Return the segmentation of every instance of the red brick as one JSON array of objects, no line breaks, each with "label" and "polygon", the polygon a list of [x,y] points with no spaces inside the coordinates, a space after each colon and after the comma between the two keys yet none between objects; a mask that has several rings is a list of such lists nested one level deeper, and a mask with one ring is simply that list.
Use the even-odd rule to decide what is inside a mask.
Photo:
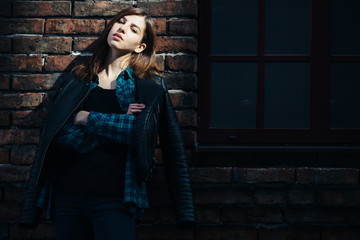
[{"label": "red brick", "polygon": [[0,29],[0,34],[40,34],[44,33],[44,26],[45,20],[43,19],[3,19],[5,20],[0,20],[0,25],[4,27]]},{"label": "red brick", "polygon": [[174,209],[171,207],[167,207],[163,206],[159,208],[159,222],[162,223],[171,224],[175,224],[176,220],[175,221]]},{"label": "red brick", "polygon": [[359,173],[359,169],[349,168],[299,168],[296,173],[297,177],[297,183],[302,184],[358,184]]},{"label": "red brick", "polygon": [[8,1],[0,1],[0,17],[10,17],[11,15],[11,2],[10,0]]},{"label": "red brick", "polygon": [[154,23],[157,35],[162,35],[166,34],[166,19],[164,18],[157,18],[153,19],[154,21]]},{"label": "red brick", "polygon": [[72,38],[68,37],[22,37],[20,38],[14,38],[14,52],[17,53],[69,53],[71,52],[72,42]]},{"label": "red brick", "polygon": [[164,76],[165,81],[168,89],[180,89],[185,91],[188,90],[195,90],[197,87],[197,78],[196,74],[190,73],[165,73]]},{"label": "red brick", "polygon": [[291,223],[322,223],[320,224],[331,223],[343,224],[346,222],[347,216],[346,218],[346,213],[342,210],[331,209],[327,208],[313,208],[309,209],[299,208],[294,209],[290,208],[286,208],[288,209],[285,209],[285,216],[286,222]]},{"label": "red brick", "polygon": [[165,62],[164,57],[160,55],[157,55],[156,58],[156,65],[159,69],[160,71],[164,71],[165,67],[164,69]]},{"label": "red brick", "polygon": [[196,131],[190,130],[181,130],[181,134],[184,142],[184,145],[187,147],[193,147],[196,141]]},{"label": "red brick", "polygon": [[145,10],[149,15],[154,16],[162,16],[160,17],[169,16],[197,16],[197,1],[195,0],[184,0],[180,1],[176,0],[158,1],[138,0],[138,7],[145,9]]},{"label": "red brick", "polygon": [[152,223],[157,221],[158,219],[158,208],[153,206],[151,206],[145,210],[144,213],[144,214],[142,222],[145,223]]},{"label": "red brick", "polygon": [[197,57],[193,55],[176,55],[174,56],[166,56],[166,65],[169,70],[179,71],[190,72],[197,72]]},{"label": "red brick", "polygon": [[212,207],[196,207],[196,220],[198,224],[215,224],[220,223],[220,209]]},{"label": "red brick", "polygon": [[10,53],[11,51],[11,38],[8,38],[0,37],[0,53]]},{"label": "red brick", "polygon": [[12,225],[10,231],[10,239],[55,239],[55,231],[54,224],[46,223],[41,223],[35,228],[37,229],[25,229],[21,227],[16,224]]},{"label": "red brick", "polygon": [[22,187],[8,187],[4,189],[4,200],[7,201],[21,202],[23,199],[24,198],[26,189]]},{"label": "red brick", "polygon": [[294,179],[294,173],[293,169],[287,168],[234,168],[233,177],[233,181],[237,183],[278,183],[282,182],[289,183],[293,183]]},{"label": "red brick", "polygon": [[158,204],[167,205],[171,204],[170,198],[169,197],[169,193],[167,190],[167,188],[157,188],[149,186],[148,187],[147,191],[148,189],[149,202]]},{"label": "red brick", "polygon": [[290,226],[292,227],[288,227],[266,228],[261,228],[259,231],[259,239],[264,240],[297,240],[320,240],[320,229],[317,227],[296,227]]},{"label": "red brick", "polygon": [[12,88],[15,90],[34,90],[39,91],[46,90],[50,90],[54,88],[56,81],[60,76],[60,74],[30,74],[28,75],[17,75],[13,76]]},{"label": "red brick", "polygon": [[12,112],[12,125],[22,127],[20,126],[31,127],[41,127],[43,124],[46,118],[47,114],[47,112],[42,110],[29,110],[27,111],[20,111]]},{"label": "red brick", "polygon": [[215,167],[209,168],[210,167],[206,167],[202,168],[190,168],[190,171],[191,181],[195,183],[230,183],[231,181],[231,176],[232,168],[227,168],[223,167],[223,168],[219,167]]},{"label": "red brick", "polygon": [[71,1],[16,1],[13,5],[13,15],[16,16],[34,17],[45,16],[71,16]]},{"label": "red brick", "polygon": [[74,51],[92,51],[94,49],[95,45],[95,40],[98,38],[90,37],[78,37],[74,39]]},{"label": "red brick", "polygon": [[100,34],[104,28],[105,26],[105,20],[89,19],[48,19],[46,25],[45,33],[50,34]]},{"label": "red brick", "polygon": [[43,101],[43,94],[39,93],[21,93],[17,94],[13,93],[15,94],[0,94],[0,108],[11,108],[32,107],[36,107],[40,105]]},{"label": "red brick", "polygon": [[359,240],[360,238],[360,231],[359,227],[356,227],[346,226],[344,227],[323,227],[321,230],[321,240]]},{"label": "red brick", "polygon": [[157,46],[156,51],[159,52],[179,52],[192,53],[196,53],[198,50],[197,39],[193,37],[175,37],[161,36],[157,38]]},{"label": "red brick", "polygon": [[0,136],[2,136],[0,139],[0,145],[11,144],[27,144],[25,143],[31,144],[35,144],[39,142],[39,139],[40,131],[35,129],[0,129]]},{"label": "red brick", "polygon": [[35,158],[36,148],[35,146],[16,146],[18,147],[13,147],[11,151],[11,163],[17,165],[27,165],[32,164]]},{"label": "red brick", "polygon": [[25,71],[30,72],[37,72],[42,70],[42,57],[40,56],[32,56],[18,55],[14,56],[6,55],[2,55],[0,59],[0,71],[21,72]]},{"label": "red brick", "polygon": [[285,193],[283,189],[257,189],[254,194],[255,203],[258,204],[266,205],[279,204],[285,204]]},{"label": "red brick", "polygon": [[174,225],[154,225],[150,226],[141,226],[137,227],[136,234],[136,239],[138,240],[147,239],[166,240],[173,239],[190,240],[194,239],[193,233],[193,229],[191,228],[180,229]]},{"label": "red brick", "polygon": [[197,35],[198,33],[198,24],[197,20],[193,19],[170,19],[169,22],[169,34],[172,35]]},{"label": "red brick", "polygon": [[247,190],[228,187],[227,188],[221,187],[222,188],[216,187],[218,188],[212,188],[194,189],[194,200],[196,204],[250,204],[251,202],[251,196],[250,191]]},{"label": "red brick", "polygon": [[327,205],[349,206],[360,206],[360,189],[340,189],[342,190],[336,189],[331,189],[327,190],[320,190],[319,193],[319,199],[320,203]]},{"label": "red brick", "polygon": [[10,85],[11,79],[12,77],[9,75],[0,74],[0,90],[8,90],[10,89]]},{"label": "red brick", "polygon": [[193,92],[187,92],[180,90],[169,90],[169,94],[173,105],[175,108],[192,108],[197,107],[197,101],[196,103],[197,98],[197,94]]},{"label": "red brick", "polygon": [[8,111],[0,111],[0,126],[9,126],[10,124],[10,112]]},{"label": "red brick", "polygon": [[262,223],[263,224],[277,224],[282,223],[282,214],[280,208],[261,208],[255,207],[257,208],[251,207],[236,207],[232,206],[223,210],[222,221],[226,223],[235,223],[237,222],[249,224],[251,223],[256,224]]},{"label": "red brick", "polygon": [[201,240],[243,240],[241,239],[248,240],[257,240],[257,231],[255,227],[232,226],[199,226],[196,231],[196,238],[194,239]]},{"label": "red brick", "polygon": [[108,1],[92,2],[88,1],[86,2],[75,2],[75,6],[74,10],[76,18],[77,17],[99,16],[113,16],[117,14],[120,11],[126,8],[131,7],[133,6],[131,2],[116,2]]},{"label": "red brick", "polygon": [[289,204],[313,204],[315,200],[315,197],[314,190],[310,189],[293,189],[289,191]]},{"label": "red brick", "polygon": [[[21,207],[19,203],[10,203],[2,202],[0,205],[0,221],[3,222],[7,222],[11,221],[18,220],[18,219],[20,215],[20,209]],[[1,177],[1,168],[3,167],[0,167],[0,179]]]},{"label": "red brick", "polygon": [[30,166],[16,166],[5,164],[4,164],[0,166],[0,182],[12,182],[23,181],[27,181],[29,180],[30,172]]},{"label": "red brick", "polygon": [[196,127],[197,125],[197,112],[193,110],[179,110],[181,111],[176,111],[177,119],[178,117],[179,125],[182,127]]},{"label": "red brick", "polygon": [[9,163],[10,153],[9,149],[5,148],[0,148],[0,164]]},{"label": "red brick", "polygon": [[47,71],[69,71],[77,64],[84,61],[90,57],[82,56],[77,56],[69,55],[63,56],[59,55],[61,56],[50,56],[46,58],[46,61],[44,65],[44,69]]}]

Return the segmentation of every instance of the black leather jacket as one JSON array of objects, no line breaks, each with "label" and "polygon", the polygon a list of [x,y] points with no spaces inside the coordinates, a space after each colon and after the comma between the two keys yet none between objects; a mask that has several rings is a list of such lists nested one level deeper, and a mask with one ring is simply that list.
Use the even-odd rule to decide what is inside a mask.
[{"label": "black leather jacket", "polygon": [[[194,209],[191,186],[184,146],[176,116],[168,93],[163,79],[158,76],[154,76],[159,84],[149,80],[145,80],[137,78],[135,80],[138,102],[144,103],[146,107],[137,116],[136,139],[136,156],[137,176],[139,181],[146,181],[150,174],[155,163],[154,158],[155,147],[158,132],[162,148],[163,159],[166,179],[171,198],[175,207],[176,220],[178,224],[190,224],[195,223]],[[42,190],[47,178],[51,175],[56,167],[51,159],[52,158],[51,143],[55,135],[75,111],[90,91],[90,84],[86,84],[75,79],[73,74],[59,80],[59,86],[56,91],[53,102],[49,110],[47,120],[42,129],[37,151],[24,201],[20,222],[23,227],[36,227],[42,210],[36,206]]]}]

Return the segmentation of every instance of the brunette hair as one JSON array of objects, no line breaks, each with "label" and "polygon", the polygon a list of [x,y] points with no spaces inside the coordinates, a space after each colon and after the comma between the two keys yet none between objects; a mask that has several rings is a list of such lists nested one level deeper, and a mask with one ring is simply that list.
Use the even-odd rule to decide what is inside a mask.
[{"label": "brunette hair", "polygon": [[121,11],[113,17],[102,32],[100,37],[96,41],[96,45],[93,54],[88,62],[75,66],[72,71],[80,81],[94,81],[96,74],[103,70],[105,67],[105,62],[110,48],[107,42],[107,38],[110,31],[114,24],[119,21],[123,17],[129,15],[145,16],[145,25],[146,25],[142,42],[146,44],[146,48],[140,53],[133,52],[131,56],[129,65],[135,75],[140,78],[151,79],[151,74],[160,74],[160,71],[156,64],[156,57],[155,53],[156,41],[156,34],[153,21],[150,16],[148,16],[144,10],[140,8],[128,8]]}]

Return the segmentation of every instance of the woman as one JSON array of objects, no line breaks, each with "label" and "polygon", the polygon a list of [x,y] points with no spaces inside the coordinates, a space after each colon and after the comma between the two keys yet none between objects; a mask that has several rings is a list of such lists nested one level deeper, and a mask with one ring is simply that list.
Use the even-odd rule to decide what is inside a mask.
[{"label": "woman", "polygon": [[148,207],[145,183],[155,163],[154,153],[158,132],[161,141],[166,179],[171,198],[174,204],[177,224],[188,225],[195,222],[193,202],[185,153],[175,113],[162,78],[156,74],[158,70],[155,64],[155,33],[152,20],[140,8],[130,8],[121,11],[110,21],[99,38],[94,53],[89,62],[75,67],[71,75],[61,79],[48,114],[48,118],[43,127],[24,203],[20,224],[25,227],[36,227],[42,210],[45,210],[47,218],[51,218],[54,211],[56,239],[134,239],[136,219],[142,219],[143,209]]}]

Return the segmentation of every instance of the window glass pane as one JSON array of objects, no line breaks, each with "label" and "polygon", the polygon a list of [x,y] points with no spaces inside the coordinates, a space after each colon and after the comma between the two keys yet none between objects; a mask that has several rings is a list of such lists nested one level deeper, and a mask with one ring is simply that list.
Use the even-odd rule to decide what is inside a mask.
[{"label": "window glass pane", "polygon": [[359,70],[360,66],[360,63],[333,63],[331,66],[331,119],[330,124],[331,128],[360,128],[360,96],[359,92],[360,86],[360,74]]},{"label": "window glass pane", "polygon": [[265,54],[310,54],[310,0],[265,0]]},{"label": "window glass pane", "polygon": [[360,0],[332,0],[331,27],[331,50],[332,54],[340,54],[347,55],[360,54],[360,33],[359,29],[360,25]]},{"label": "window glass pane", "polygon": [[264,128],[309,128],[310,122],[309,116],[310,106],[310,63],[265,63],[265,91]]},{"label": "window glass pane", "polygon": [[258,8],[258,1],[250,0],[232,1],[234,0],[212,0],[212,20],[211,27],[212,25],[211,35],[212,45],[211,54],[257,54]]},{"label": "window glass pane", "polygon": [[257,63],[212,63],[211,68],[211,101],[210,126],[216,128],[256,128],[256,110],[257,88]]}]

